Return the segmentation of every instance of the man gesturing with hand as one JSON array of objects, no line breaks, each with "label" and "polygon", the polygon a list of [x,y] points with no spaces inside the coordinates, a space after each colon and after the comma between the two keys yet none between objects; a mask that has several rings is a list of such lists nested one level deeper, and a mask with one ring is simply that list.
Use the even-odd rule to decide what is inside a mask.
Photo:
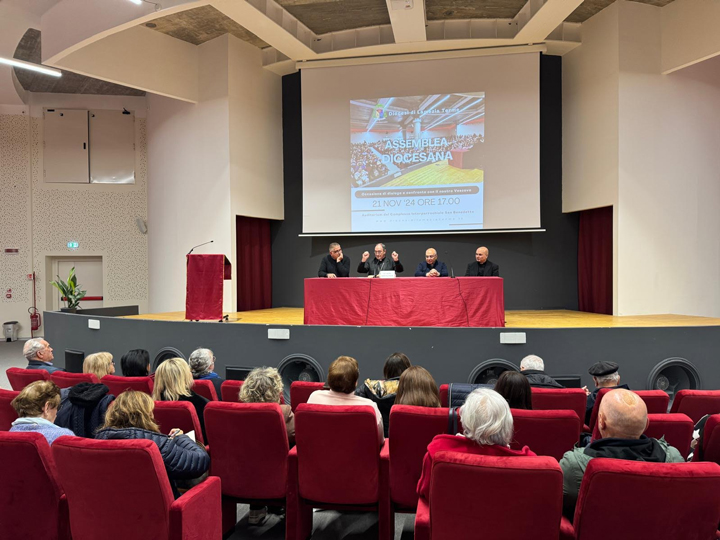
[{"label": "man gesturing with hand", "polygon": [[397,252],[393,251],[390,258],[386,258],[386,248],[384,244],[380,243],[374,247],[374,258],[370,260],[370,254],[367,250],[362,254],[362,259],[357,269],[357,273],[365,274],[374,277],[382,271],[389,270],[393,270],[397,273],[402,272],[404,269]]}]

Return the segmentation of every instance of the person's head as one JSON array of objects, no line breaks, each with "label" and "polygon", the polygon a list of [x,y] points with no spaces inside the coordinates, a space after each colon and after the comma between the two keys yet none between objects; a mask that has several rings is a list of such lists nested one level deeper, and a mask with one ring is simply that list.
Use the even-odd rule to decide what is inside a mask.
[{"label": "person's head", "polygon": [[530,384],[526,376],[519,372],[507,370],[501,374],[495,386],[494,390],[506,399],[510,408],[532,410],[532,397]]},{"label": "person's head", "polygon": [[380,243],[379,243],[374,247],[374,252],[375,258],[379,260],[383,260],[386,254],[386,248],[384,244]]},{"label": "person's head", "polygon": [[104,425],[99,429],[110,428],[114,428],[121,429],[134,427],[156,432],[159,432],[159,428],[153,417],[154,403],[153,399],[147,394],[143,392],[130,390],[126,390],[117,397],[107,411]]},{"label": "person's head", "polygon": [[536,355],[528,355],[522,359],[520,366],[521,371],[529,370],[533,370],[544,371],[544,363],[543,359]]},{"label": "person's head", "polygon": [[215,357],[212,350],[204,348],[199,348],[192,352],[189,358],[188,362],[193,378],[199,378],[213,371],[214,371]]},{"label": "person's head", "polygon": [[60,388],[51,381],[43,380],[33,382],[28,385],[12,400],[11,404],[14,409],[20,418],[27,417],[36,418],[41,417],[54,423],[61,400]]},{"label": "person's head", "polygon": [[158,366],[155,375],[153,391],[153,399],[160,401],[178,401],[181,396],[188,396],[192,395],[193,378],[189,367],[186,361],[181,358],[170,358]]},{"label": "person's head", "polygon": [[359,367],[357,362],[354,358],[346,356],[340,356],[330,365],[328,373],[327,382],[331,390],[342,393],[349,394],[353,393],[356,387],[359,376]]},{"label": "person's head", "polygon": [[401,376],[404,371],[412,365],[408,357],[404,354],[399,352],[395,352],[386,359],[383,370],[383,375],[385,379],[395,378]]},{"label": "person's head", "polygon": [[395,404],[420,406],[427,407],[440,407],[441,405],[438,388],[434,379],[430,373],[424,368],[420,366],[409,366],[403,373],[400,378],[396,395]]},{"label": "person's head", "polygon": [[509,446],[514,433],[513,420],[508,404],[502,396],[493,390],[485,388],[478,388],[469,394],[461,408],[461,413],[464,435],[481,445],[494,445]]},{"label": "person's head", "polygon": [[598,428],[603,438],[639,439],[648,426],[647,408],[643,400],[636,393],[623,389],[616,389],[608,392],[601,401],[598,413]]},{"label": "person's head", "polygon": [[121,357],[121,363],[122,375],[128,377],[147,376],[150,371],[150,360],[149,351],[142,349],[134,349],[129,351]]},{"label": "person's head", "polygon": [[475,256],[476,256],[476,261],[480,263],[481,264],[485,263],[489,255],[489,250],[485,247],[480,247],[478,248],[477,248]]},{"label": "person's head", "polygon": [[27,341],[24,345],[23,350],[23,354],[28,361],[38,360],[44,362],[50,362],[54,359],[53,350],[45,339],[34,338]]},{"label": "person's head", "polygon": [[107,352],[99,352],[87,356],[84,360],[83,365],[83,373],[93,373],[99,380],[106,375],[111,375],[115,373],[115,366],[113,356]]},{"label": "person's head", "polygon": [[277,369],[270,367],[254,368],[247,376],[240,390],[239,397],[240,401],[246,403],[279,403],[283,388],[282,380]]},{"label": "person's head", "polygon": [[610,387],[618,386],[620,383],[619,367],[617,363],[609,361],[600,361],[591,366],[588,371],[593,378],[594,383],[597,388]]},{"label": "person's head", "polygon": [[329,253],[332,258],[332,259],[337,260],[341,254],[342,253],[342,249],[339,243],[334,242],[329,245]]},{"label": "person's head", "polygon": [[425,259],[427,264],[430,265],[434,264],[437,259],[437,251],[433,248],[429,248],[428,250],[427,248],[425,255]]}]

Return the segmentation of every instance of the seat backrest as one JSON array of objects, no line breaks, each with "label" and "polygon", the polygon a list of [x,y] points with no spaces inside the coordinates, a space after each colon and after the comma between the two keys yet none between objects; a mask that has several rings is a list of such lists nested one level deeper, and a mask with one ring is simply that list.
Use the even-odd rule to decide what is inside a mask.
[{"label": "seat backrest", "polygon": [[217,393],[214,385],[211,380],[201,379],[197,379],[199,380],[194,380],[192,389],[196,394],[206,398],[210,401],[218,401]]},{"label": "seat backrest", "polygon": [[57,371],[51,374],[51,380],[60,388],[68,388],[83,382],[94,383],[98,383],[100,382],[96,375],[91,373],[72,373],[60,371]]},{"label": "seat backrest", "polygon": [[676,393],[670,413],[682,413],[687,415],[696,423],[707,414],[716,414],[720,413],[720,391],[685,390],[681,390]]},{"label": "seat backrest", "polygon": [[161,433],[168,435],[172,429],[178,428],[187,433],[194,430],[196,441],[201,444],[206,444],[203,439],[201,427],[197,413],[193,404],[186,401],[155,401],[155,405],[153,413],[155,420],[158,424]]},{"label": "seat backrest", "polygon": [[669,395],[665,392],[661,390],[639,390],[634,392],[642,398],[646,405],[648,414],[662,414],[668,412],[669,404]]},{"label": "seat backrest", "polygon": [[3,538],[58,539],[59,517],[59,503],[62,493],[57,480],[55,466],[48,443],[42,434],[34,432],[0,432],[0,477],[2,481],[0,492],[0,523]]},{"label": "seat backrest", "polygon": [[50,375],[48,371],[43,369],[26,369],[13,367],[7,369],[6,372],[7,377],[13,390],[20,391],[26,386],[31,383],[40,380],[50,380]]},{"label": "seat backrest", "polygon": [[[714,462],[720,464],[720,414],[716,414],[708,417],[705,423],[703,434],[703,440],[698,442],[702,445],[702,460]],[[693,457],[693,461],[699,461],[700,453],[696,450]]]},{"label": "seat backrest", "polygon": [[[720,466],[714,463],[652,463],[600,458],[590,460],[583,477],[574,518],[574,526],[577,540],[605,540],[610,536],[615,539],[648,538],[655,540],[697,540],[714,538],[720,518]],[[608,503],[612,505],[613,532],[609,533],[608,512]]]},{"label": "seat backrest", "polygon": [[221,385],[221,397],[222,401],[231,402],[239,402],[239,393],[244,381],[236,380],[225,380]]},{"label": "seat backrest", "polygon": [[611,388],[601,388],[598,393],[592,411],[588,425],[590,432],[597,433],[596,427],[597,421],[597,417],[599,412],[600,404],[605,395],[613,389]]},{"label": "seat backrest", "polygon": [[427,447],[436,435],[447,433],[449,408],[432,408],[402,405],[394,405],[390,412],[390,428],[389,432],[390,446],[390,492],[391,500],[396,504],[406,508],[413,508],[417,506],[417,486],[422,470],[423,460],[427,451]]},{"label": "seat backrest", "polygon": [[511,409],[514,423],[514,436],[511,445],[511,449],[522,449],[525,445],[538,455],[550,456],[559,461],[567,451],[571,450],[578,441],[582,427],[582,423],[575,412],[570,410],[525,410]]},{"label": "seat backrest", "polygon": [[148,376],[142,377],[127,377],[111,375],[105,375],[100,381],[109,388],[109,393],[116,397],[127,390],[133,390],[143,392],[152,395],[153,387],[153,383],[152,378]]},{"label": "seat backrest", "polygon": [[550,388],[532,388],[532,400],[533,410],[573,410],[581,420],[584,420],[586,407],[587,398],[583,389],[571,388],[562,389]]},{"label": "seat backrest", "polygon": [[12,422],[16,420],[18,416],[15,410],[12,406],[11,403],[14,398],[19,395],[19,391],[8,390],[0,388],[0,431],[7,431],[11,428]]},{"label": "seat backrest", "polygon": [[691,419],[686,414],[648,414],[649,425],[645,432],[646,436],[657,439],[664,437],[668,444],[676,448],[685,459],[688,456],[693,435],[694,425]]},{"label": "seat backrest", "polygon": [[301,403],[307,403],[310,395],[315,391],[323,389],[325,383],[321,382],[294,381],[291,383],[290,394],[290,399],[291,407],[294,412]]},{"label": "seat backrest", "polygon": [[295,414],[296,442],[298,457],[298,471],[299,493],[302,498],[330,504],[375,504],[378,500],[379,453],[377,419],[373,408],[368,406],[349,406],[315,405],[306,403],[299,406]]},{"label": "seat backrest", "polygon": [[288,439],[283,414],[278,404],[268,403],[238,403],[212,402],[205,406],[205,424],[208,437],[212,442],[212,456],[210,474],[222,478],[222,494],[243,499],[285,499],[287,480]]},{"label": "seat backrest", "polygon": [[[559,536],[562,507],[562,472],[556,460],[550,457],[501,457],[473,455],[442,451],[434,455],[431,478],[429,506],[430,510],[431,536],[433,540],[453,540],[461,538],[480,538],[478,531],[482,531],[482,538],[503,538],[512,539],[531,538],[535,540],[556,540]],[[509,507],[519,509],[508,514]]]},{"label": "seat backrest", "polygon": [[149,440],[96,440],[77,437],[61,437],[53,443],[52,450],[61,484],[67,496],[73,540],[88,540],[97,538],[102,527],[102,538],[109,540],[125,540],[129,538],[140,538],[167,539],[169,532],[169,509],[174,499],[162,458],[156,444]]},{"label": "seat backrest", "polygon": [[444,384],[440,385],[439,390],[440,402],[442,407],[448,407],[448,400],[449,384]]}]

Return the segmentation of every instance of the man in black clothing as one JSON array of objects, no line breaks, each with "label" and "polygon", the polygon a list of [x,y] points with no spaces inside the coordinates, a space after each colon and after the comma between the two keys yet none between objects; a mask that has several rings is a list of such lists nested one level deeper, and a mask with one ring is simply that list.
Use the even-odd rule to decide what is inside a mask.
[{"label": "man in black clothing", "polygon": [[499,277],[499,266],[488,260],[489,250],[485,247],[479,247],[476,251],[476,262],[470,263],[467,268],[465,276]]},{"label": "man in black clothing", "polygon": [[339,277],[349,277],[351,263],[349,257],[344,257],[341,246],[338,243],[334,242],[329,245],[329,254],[323,258],[318,273],[318,277],[336,278]]},{"label": "man in black clothing", "polygon": [[587,397],[585,423],[589,424],[593,409],[599,392],[601,388],[617,388],[630,390],[627,384],[620,385],[619,367],[617,363],[609,361],[601,361],[592,365],[588,371],[593,378],[594,383],[596,387],[594,391],[590,392],[586,387],[584,387]]},{"label": "man in black clothing", "polygon": [[380,243],[375,246],[374,251],[375,256],[372,260],[368,260],[370,256],[368,250],[363,253],[361,262],[357,269],[357,273],[368,274],[374,277],[378,275],[381,271],[392,270],[398,273],[404,270],[402,263],[399,260],[399,256],[397,252],[393,251],[391,255],[391,259],[386,258],[386,248],[384,244]]},{"label": "man in black clothing", "polygon": [[545,374],[544,369],[544,361],[539,356],[533,355],[529,355],[522,359],[520,366],[521,373],[526,376],[531,387],[542,388],[564,388],[551,377]]}]

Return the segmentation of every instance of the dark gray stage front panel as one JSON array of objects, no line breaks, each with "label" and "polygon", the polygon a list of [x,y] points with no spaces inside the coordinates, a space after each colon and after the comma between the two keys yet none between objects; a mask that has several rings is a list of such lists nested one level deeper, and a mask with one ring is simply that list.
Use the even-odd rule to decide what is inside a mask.
[{"label": "dark gray stage front panel", "polygon": [[[152,361],[163,347],[175,347],[187,357],[197,347],[211,347],[217,359],[215,371],[224,376],[226,366],[277,366],[284,358],[296,354],[308,355],[318,362],[326,374],[330,363],[339,355],[353,356],[360,362],[361,377],[381,378],[384,359],[396,350],[407,354],[413,363],[426,367],[434,376],[438,384],[449,382],[465,382],[478,364],[491,359],[503,359],[517,365],[526,354],[536,354],[544,358],[548,374],[579,374],[584,384],[593,387],[586,369],[599,360],[611,360],[619,363],[622,380],[635,389],[645,389],[649,374],[657,364],[668,358],[679,357],[687,360],[697,369],[703,389],[720,389],[720,365],[717,345],[720,341],[720,327],[548,329],[440,328],[294,326],[152,321],[45,312],[45,337],[55,350],[56,364],[62,367],[65,348],[86,352],[110,351],[114,356],[119,371],[119,358],[129,349],[144,348],[150,352]],[[500,344],[500,335],[508,332],[525,332],[527,343],[520,345]],[[268,329],[289,328],[289,340],[268,339]],[[100,330],[92,330],[87,327],[90,319],[100,320]]]}]

